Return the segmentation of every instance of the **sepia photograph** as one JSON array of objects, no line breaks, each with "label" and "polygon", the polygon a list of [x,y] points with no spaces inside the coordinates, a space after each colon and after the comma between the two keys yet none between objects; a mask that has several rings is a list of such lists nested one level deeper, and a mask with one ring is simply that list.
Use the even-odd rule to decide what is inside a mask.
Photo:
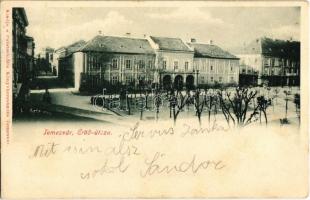
[{"label": "sepia photograph", "polygon": [[255,197],[259,198],[276,197],[306,197],[308,193],[308,114],[308,32],[307,3],[301,1],[255,2],[161,1],[128,1],[124,3],[112,1],[93,2],[25,2],[3,1],[1,8],[2,57],[1,86],[2,165],[1,190],[4,197],[15,198],[155,198]]},{"label": "sepia photograph", "polygon": [[[47,9],[31,8],[12,8],[13,26],[13,119],[17,121],[22,120],[55,120],[69,117],[71,119],[91,119],[118,124],[130,120],[140,120],[154,122],[160,120],[172,120],[175,124],[178,118],[198,119],[199,123],[209,124],[215,120],[219,122],[225,121],[227,126],[236,126],[241,127],[252,124],[280,125],[293,126],[298,130],[300,113],[300,7],[227,8],[141,8],[51,8]],[[158,27],[164,20],[166,24]],[[247,21],[251,16],[251,24]],[[56,15],[62,17],[52,18]]]}]

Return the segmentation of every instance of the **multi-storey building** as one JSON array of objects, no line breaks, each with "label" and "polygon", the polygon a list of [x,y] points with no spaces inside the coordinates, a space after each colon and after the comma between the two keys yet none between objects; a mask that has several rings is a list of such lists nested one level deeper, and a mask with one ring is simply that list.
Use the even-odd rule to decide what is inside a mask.
[{"label": "multi-storey building", "polygon": [[34,55],[34,50],[35,46],[33,38],[26,35],[26,28],[28,25],[28,20],[24,8],[12,8],[12,41],[13,71],[13,97],[19,97],[23,99],[25,95],[27,95],[29,88],[30,79],[31,79],[33,75]]},{"label": "multi-storey building", "polygon": [[64,47],[61,47],[56,50],[55,50],[53,58],[54,58],[53,66],[55,66],[58,77],[69,86],[73,87],[74,85],[74,66],[72,62],[73,58],[73,53],[75,52],[86,44],[87,43],[83,40],[79,40],[81,41],[74,42],[74,43]]},{"label": "multi-storey building", "polygon": [[234,84],[238,84],[239,80],[239,58],[222,49],[216,45],[213,44],[211,40],[209,44],[197,43],[195,39],[191,39],[191,43],[187,43],[194,49],[194,68],[198,73],[198,85],[215,85],[216,83],[229,85]]},{"label": "multi-storey building", "polygon": [[260,84],[264,83],[275,86],[286,85],[300,85],[300,42],[294,41],[275,40],[268,38],[264,37],[255,40],[250,43],[242,48],[239,52],[237,56],[240,57],[240,84],[242,85],[249,84],[251,81],[255,84]]},{"label": "multi-storey building", "polygon": [[61,48],[55,51],[59,56],[59,77],[70,85],[77,89],[84,90],[101,89],[112,85],[141,86],[161,86],[166,89],[175,88],[184,89],[182,88],[192,89],[197,86],[208,84],[213,85],[217,83],[222,84],[238,84],[239,70],[239,59],[235,56],[215,45],[211,44],[199,44],[193,41],[187,44],[178,38],[157,37],[152,36],[141,39],[129,37],[125,37],[105,36],[99,35],[86,43],[83,41],[78,42],[66,47]]},{"label": "multi-storey building", "polygon": [[44,59],[48,65],[48,69],[50,70],[47,70],[52,72],[54,69],[55,71],[55,66],[53,65],[54,61],[54,49],[50,47],[45,47],[44,49],[43,47],[39,55],[39,58]]},{"label": "multi-storey building", "polygon": [[59,68],[61,68],[65,66],[70,66],[71,75],[75,78],[73,78],[74,87],[81,90],[86,89],[109,87],[107,85],[116,85],[120,84],[136,86],[142,84],[150,84],[154,82],[154,78],[155,54],[149,43],[146,39],[142,39],[126,37],[104,36],[98,35],[68,57],[62,61],[68,63],[64,65],[60,63]]},{"label": "multi-storey building", "polygon": [[185,86],[191,88],[196,85],[196,81],[198,75],[196,71],[194,71],[193,65],[193,61],[194,51],[184,42],[180,38],[176,38],[160,37],[150,36],[148,39],[152,47],[155,51],[156,55],[156,60],[155,64],[156,68],[155,72],[156,82],[162,85],[166,88],[170,88],[173,86],[178,88],[182,88]]}]

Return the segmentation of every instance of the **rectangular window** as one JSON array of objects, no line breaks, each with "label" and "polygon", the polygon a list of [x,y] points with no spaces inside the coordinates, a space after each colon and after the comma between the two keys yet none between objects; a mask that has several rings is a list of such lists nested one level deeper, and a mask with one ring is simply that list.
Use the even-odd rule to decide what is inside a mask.
[{"label": "rectangular window", "polygon": [[230,77],[230,82],[234,82],[234,77]]},{"label": "rectangular window", "polygon": [[178,68],[178,61],[174,61],[174,69],[177,70]]},{"label": "rectangular window", "polygon": [[231,73],[233,70],[233,66],[231,66],[230,69]]},{"label": "rectangular window", "polygon": [[277,58],[275,58],[275,64],[274,62],[275,66],[279,66],[279,59]]},{"label": "rectangular window", "polygon": [[115,84],[118,82],[118,76],[112,76],[112,83]]},{"label": "rectangular window", "polygon": [[270,66],[269,61],[268,57],[267,59],[266,57],[264,60],[264,66],[267,66],[265,67]]},{"label": "rectangular window", "polygon": [[114,69],[118,69],[118,64],[117,59],[113,59],[112,62],[112,68]]},{"label": "rectangular window", "polygon": [[153,65],[152,67],[152,61],[150,60],[149,59],[148,64],[149,69],[152,69]]},{"label": "rectangular window", "polygon": [[200,77],[201,84],[204,84],[205,82],[205,77],[203,76]]},{"label": "rectangular window", "polygon": [[138,80],[145,80],[145,76],[143,75],[139,75],[138,78]]},{"label": "rectangular window", "polygon": [[189,64],[186,60],[185,65],[185,71],[188,71],[188,64]]},{"label": "rectangular window", "polygon": [[145,64],[144,60],[140,60],[139,63],[139,69],[144,69],[145,68]]},{"label": "rectangular window", "polygon": [[222,77],[219,77],[219,82],[222,82]]},{"label": "rectangular window", "polygon": [[126,69],[131,69],[131,60],[125,60],[125,63]]},{"label": "rectangular window", "polygon": [[210,77],[210,81],[213,82],[214,80],[214,78],[212,77]]},{"label": "rectangular window", "polygon": [[128,84],[132,82],[132,77],[130,76],[126,76],[126,84]]},{"label": "rectangular window", "polygon": [[275,59],[273,58],[271,58],[271,65],[272,67],[276,65],[274,65],[275,63]]},{"label": "rectangular window", "polygon": [[203,65],[203,71],[206,71],[206,67],[207,66]]},{"label": "rectangular window", "polygon": [[165,70],[167,67],[167,61],[164,60],[163,63],[163,69]]},{"label": "rectangular window", "polygon": [[213,70],[213,66],[211,64],[210,69],[212,72]]}]

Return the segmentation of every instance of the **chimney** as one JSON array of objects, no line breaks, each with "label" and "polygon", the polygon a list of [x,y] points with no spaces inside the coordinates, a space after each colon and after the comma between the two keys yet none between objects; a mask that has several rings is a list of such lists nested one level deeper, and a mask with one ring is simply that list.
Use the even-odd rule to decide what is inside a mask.
[{"label": "chimney", "polygon": [[147,38],[147,35],[145,34],[142,36],[145,38]]},{"label": "chimney", "polygon": [[209,44],[212,45],[213,45],[213,40],[209,40]]},{"label": "chimney", "polygon": [[196,39],[195,38],[191,38],[190,42],[191,40],[191,43],[196,43]]},{"label": "chimney", "polygon": [[100,30],[98,31],[99,35],[102,35],[102,31]]},{"label": "chimney", "polygon": [[128,31],[126,34],[127,37],[130,37],[131,35],[130,31],[129,33]]}]

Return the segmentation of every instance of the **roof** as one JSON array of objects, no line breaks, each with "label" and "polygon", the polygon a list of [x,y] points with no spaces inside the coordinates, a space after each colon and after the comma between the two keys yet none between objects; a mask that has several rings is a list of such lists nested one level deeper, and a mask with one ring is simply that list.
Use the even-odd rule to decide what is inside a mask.
[{"label": "roof", "polygon": [[32,40],[33,42],[34,38],[33,37],[25,35],[24,38],[27,40]]},{"label": "roof", "polygon": [[59,56],[60,58],[71,55],[73,53],[77,51],[87,43],[83,40],[79,40],[79,41],[73,43],[67,46],[58,48],[56,51],[64,50],[62,51],[61,51]]},{"label": "roof", "polygon": [[121,53],[140,54],[155,54],[154,51],[149,43],[147,39],[129,38],[125,37],[109,36],[104,36],[98,35],[91,40],[85,45],[78,50],[79,51],[84,51],[82,52],[89,51],[103,52],[116,53]]},{"label": "roof", "polygon": [[192,43],[188,43],[190,46],[194,48],[194,57],[214,58],[227,59],[240,59],[238,58],[227,51],[225,51],[216,45],[210,44]]},{"label": "roof", "polygon": [[282,58],[286,58],[299,59],[300,57],[300,42],[296,41],[281,40],[268,38],[267,37],[263,37],[257,39],[246,45],[241,49],[238,52],[238,54],[260,54],[268,56],[272,56]]},{"label": "roof", "polygon": [[82,40],[78,40],[80,41],[75,42],[70,45],[69,45],[66,47],[65,48],[67,49],[67,53],[70,54],[78,50],[85,45],[86,45],[86,41]]},{"label": "roof", "polygon": [[300,55],[300,42],[295,41],[275,40],[268,38],[263,38],[261,41],[261,45],[262,53],[263,55],[276,56],[274,57],[286,58],[299,59]]},{"label": "roof", "polygon": [[192,52],[192,50],[179,38],[174,38],[162,37],[150,36],[150,37],[158,46],[160,50],[180,51],[185,51]]}]

